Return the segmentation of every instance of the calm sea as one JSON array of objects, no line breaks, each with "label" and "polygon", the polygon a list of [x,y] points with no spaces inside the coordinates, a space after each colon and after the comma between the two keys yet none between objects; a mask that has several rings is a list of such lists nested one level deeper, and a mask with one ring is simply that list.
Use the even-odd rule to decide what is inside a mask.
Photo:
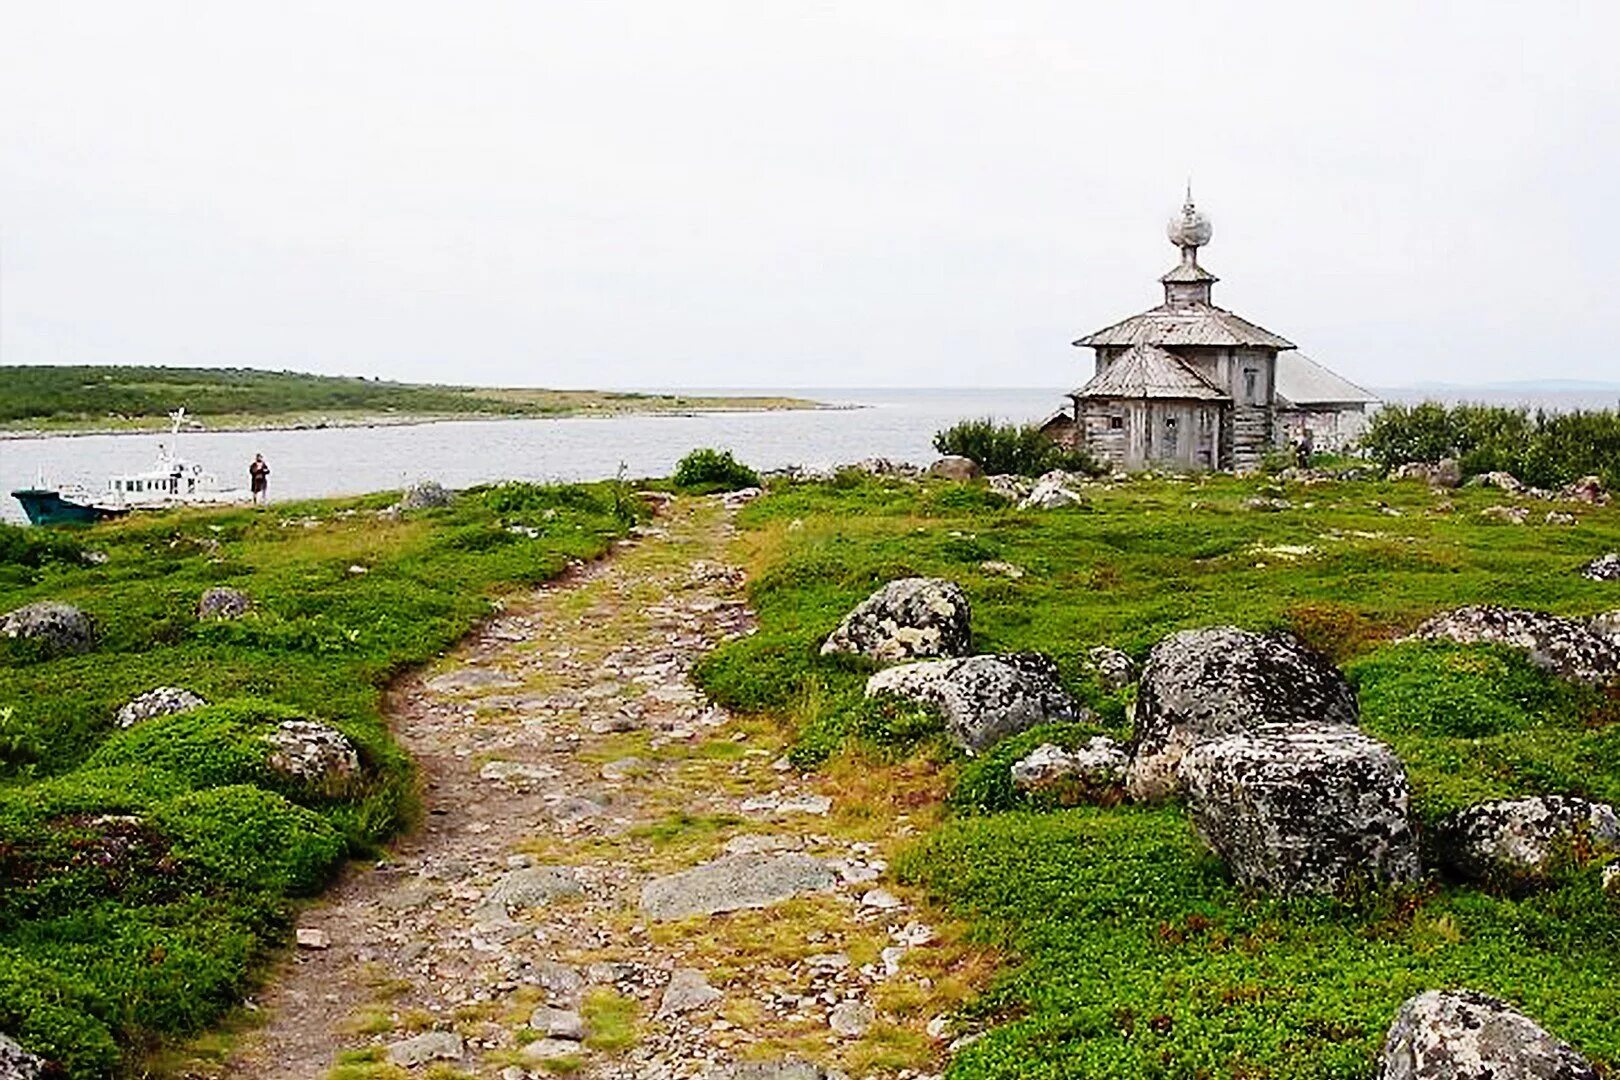
[{"label": "calm sea", "polygon": [[[771,390],[849,408],[817,411],[537,420],[454,421],[408,426],[264,432],[185,433],[180,451],[231,484],[245,486],[247,465],[255,453],[263,453],[272,469],[270,493],[274,499],[365,493],[432,478],[452,488],[505,479],[565,481],[611,478],[622,466],[631,477],[667,475],[682,455],[699,445],[728,448],[756,468],[846,463],[873,456],[924,464],[936,456],[929,442],[935,431],[961,418],[989,416],[1018,422],[1038,421],[1066,403],[1056,389]],[[148,468],[164,435],[106,435],[0,441],[0,519],[23,521],[21,509],[8,492],[43,478],[50,484],[78,482],[100,491],[108,474]],[[1386,399],[1460,398],[1561,409],[1615,407],[1613,392],[1505,393],[1439,390],[1386,392]]]}]

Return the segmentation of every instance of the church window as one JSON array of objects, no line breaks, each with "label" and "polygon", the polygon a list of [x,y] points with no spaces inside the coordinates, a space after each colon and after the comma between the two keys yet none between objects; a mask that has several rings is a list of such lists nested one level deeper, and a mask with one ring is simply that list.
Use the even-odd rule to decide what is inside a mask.
[{"label": "church window", "polygon": [[1124,420],[1122,416],[1109,416],[1109,426],[1110,430],[1122,430],[1124,425]]},{"label": "church window", "polygon": [[1251,404],[1258,403],[1258,394],[1257,390],[1258,374],[1257,368],[1245,368],[1243,373],[1244,377],[1245,397],[1246,402]]},{"label": "church window", "polygon": [[1167,454],[1175,454],[1178,449],[1178,420],[1174,417],[1167,417],[1164,422],[1164,449]]}]

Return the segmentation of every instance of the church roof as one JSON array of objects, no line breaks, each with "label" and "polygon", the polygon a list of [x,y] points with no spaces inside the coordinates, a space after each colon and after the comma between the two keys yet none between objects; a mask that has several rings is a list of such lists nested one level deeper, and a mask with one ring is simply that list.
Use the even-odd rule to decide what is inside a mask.
[{"label": "church roof", "polygon": [[1185,260],[1170,271],[1160,277],[1160,281],[1166,283],[1199,282],[1217,282],[1219,278],[1192,260]]},{"label": "church roof", "polygon": [[1168,347],[1207,346],[1254,346],[1283,350],[1295,348],[1291,342],[1226,310],[1208,304],[1195,304],[1182,307],[1159,306],[1079,339],[1072,344],[1083,347],[1126,346],[1142,343]]},{"label": "church roof", "polygon": [[1138,342],[1118,357],[1103,371],[1071,395],[1078,398],[1147,398],[1189,400],[1228,400],[1228,396],[1175,356],[1152,344]]},{"label": "church roof", "polygon": [[1333,404],[1376,403],[1381,399],[1334,373],[1305,355],[1297,352],[1279,354],[1276,366],[1275,384],[1279,407]]}]

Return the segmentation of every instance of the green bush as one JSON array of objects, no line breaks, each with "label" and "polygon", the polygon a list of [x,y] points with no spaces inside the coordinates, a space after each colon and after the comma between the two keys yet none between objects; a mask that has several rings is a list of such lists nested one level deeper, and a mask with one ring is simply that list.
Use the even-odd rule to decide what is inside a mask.
[{"label": "green bush", "polygon": [[266,737],[281,721],[310,719],[305,712],[267,701],[238,699],[175,715],[152,718],[108,738],[86,764],[90,769],[138,765],[163,770],[200,789],[248,783],[266,787],[285,787],[293,784],[271,771],[267,763],[270,749]]},{"label": "green bush", "polygon": [[735,460],[731,451],[708,448],[693,449],[681,459],[672,478],[674,485],[682,491],[697,493],[728,491],[760,486],[761,478],[755,470]]},{"label": "green bush", "polygon": [[1610,487],[1620,486],[1620,413],[1610,410],[1557,413],[1481,405],[1446,406],[1433,401],[1410,406],[1390,405],[1375,414],[1359,443],[1364,452],[1388,469],[1407,462],[1435,463],[1444,458],[1457,458],[1465,477],[1493,471],[1507,471],[1529,484],[1553,489],[1587,475],[1597,475]]},{"label": "green bush", "polygon": [[1101,471],[1095,461],[1082,451],[1066,449],[1053,441],[1035,424],[999,423],[991,418],[963,420],[934,434],[933,445],[942,454],[961,456],[971,459],[989,475],[1012,474],[1036,477],[1055,469],[1095,474]]}]

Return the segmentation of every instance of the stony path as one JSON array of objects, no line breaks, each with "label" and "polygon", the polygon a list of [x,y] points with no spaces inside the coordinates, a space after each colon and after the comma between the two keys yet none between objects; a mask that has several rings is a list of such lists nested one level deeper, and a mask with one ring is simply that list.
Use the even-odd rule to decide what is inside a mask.
[{"label": "stony path", "polygon": [[612,557],[508,605],[441,666],[396,688],[389,706],[397,736],[423,772],[425,822],[376,866],[356,869],[300,921],[300,946],[256,1003],[267,1020],[236,1052],[226,1075],[264,1080],[352,1077],[444,1076],[751,1077],[820,1076],[820,1069],[772,1064],[796,1056],[857,1075],[920,1075],[937,1066],[946,1031],[933,1011],[963,994],[977,956],[943,941],[887,880],[885,855],[916,828],[909,807],[925,803],[930,776],[832,776],[819,781],[792,771],[773,725],[733,719],[706,701],[687,679],[692,663],[716,642],[752,631],[738,570],[723,562],[733,531],[717,500],[681,500]]}]

